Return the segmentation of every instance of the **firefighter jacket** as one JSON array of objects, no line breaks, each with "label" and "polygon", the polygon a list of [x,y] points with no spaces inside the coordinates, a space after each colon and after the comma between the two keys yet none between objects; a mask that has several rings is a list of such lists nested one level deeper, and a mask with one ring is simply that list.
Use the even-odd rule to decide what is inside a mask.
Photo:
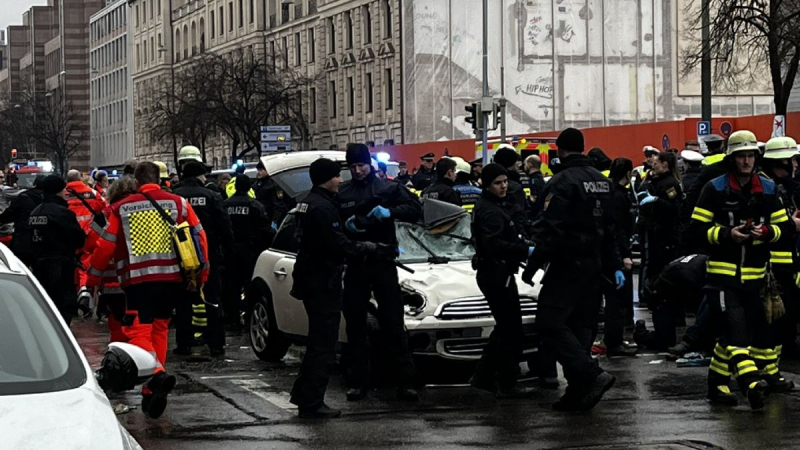
[{"label": "firefighter jacket", "polygon": [[[179,258],[173,245],[173,234],[168,223],[164,220],[153,205],[143,194],[149,194],[172,218],[178,224],[186,222],[198,236],[199,244],[198,253],[202,252],[205,261],[208,261],[208,247],[206,234],[197,216],[187,200],[174,194],[163,192],[158,184],[145,184],[139,188],[139,193],[131,195],[112,205],[108,220],[98,239],[97,248],[92,255],[87,286],[97,286],[110,261],[114,259],[122,288],[132,285],[153,282],[163,282],[182,283],[184,279],[179,262]],[[204,284],[208,277],[208,265],[200,273],[200,282]]]},{"label": "firefighter jacket", "polygon": [[246,248],[253,252],[259,252],[266,249],[272,236],[271,222],[263,205],[258,201],[250,197],[246,194],[237,192],[225,201],[223,206],[226,210],[232,225],[234,241],[237,248]]},{"label": "firefighter jacket", "polygon": [[66,184],[66,198],[70,210],[74,212],[83,230],[88,233],[90,225],[94,219],[95,214],[100,214],[107,205],[101,194],[81,181],[73,181]]},{"label": "firefighter jacket", "polygon": [[45,195],[42,203],[33,210],[29,218],[30,236],[29,244],[31,253],[36,261],[52,259],[59,259],[77,261],[77,251],[83,247],[86,239],[86,234],[79,224],[74,213],[68,209],[67,203],[63,198],[53,195]]},{"label": "firefighter jacket", "polygon": [[[798,234],[793,225],[793,221],[789,220],[790,224],[770,252],[770,262],[771,266],[776,272],[780,272],[785,276],[790,276],[796,283],[800,282],[800,274],[798,274],[798,268],[800,268],[800,256],[798,256],[797,242]],[[790,178],[781,179],[775,177],[776,189],[776,193],[780,202],[785,209],[788,217],[792,217],[795,212],[800,198],[800,183]]]},{"label": "firefighter jacket", "polygon": [[454,183],[451,179],[444,178],[443,179],[439,179],[423,191],[421,198],[429,198],[461,206],[461,199],[459,193],[453,189]]},{"label": "firefighter jacket", "polygon": [[508,194],[502,199],[484,190],[473,211],[472,238],[476,246],[476,251],[473,261],[474,268],[479,271],[497,271],[498,276],[506,276],[517,273],[519,266],[527,257],[529,246],[520,238],[517,226],[509,210]]},{"label": "firefighter jacket", "polygon": [[233,245],[233,234],[230,221],[227,212],[223,207],[223,200],[221,195],[206,188],[198,178],[191,178],[184,179],[172,193],[185,198],[196,214],[207,236],[210,262],[215,263],[221,263],[226,252],[231,250]]},{"label": "firefighter jacket", "polygon": [[[548,262],[552,264],[548,273],[556,266],[561,270],[580,272],[585,276],[592,273],[611,272],[622,268],[612,210],[612,182],[593,167],[591,157],[579,154],[574,154],[562,159],[563,169],[554,175],[544,188],[545,199],[542,213],[532,227],[531,237],[536,246],[528,265],[530,270],[536,270]],[[567,274],[561,273],[561,278]]]},{"label": "firefighter jacket", "polygon": [[[706,248],[705,254],[709,256],[707,267],[708,279],[728,287],[760,287],[764,280],[771,250],[777,250],[776,244],[785,233],[792,234],[790,227],[794,226],[785,209],[777,197],[775,183],[763,176],[752,175],[750,182],[741,187],[734,174],[727,174],[714,179],[704,187],[691,217],[692,221],[688,231],[696,244]],[[763,234],[759,240],[751,237],[740,243],[733,241],[730,230],[741,225],[760,228]]]},{"label": "firefighter jacket", "polygon": [[[354,216],[357,228],[367,230],[362,233],[347,233],[348,237],[354,240],[388,244],[396,247],[397,241],[395,226],[395,220],[412,223],[416,223],[422,215],[422,209],[419,200],[408,189],[393,181],[377,178],[372,171],[367,177],[362,180],[351,179],[341,184],[338,195],[340,216],[343,222]],[[388,208],[390,212],[390,218],[385,220],[378,220],[368,215],[377,206]]]},{"label": "firefighter jacket", "polygon": [[[299,299],[324,298],[327,304],[319,307],[336,310],[341,308],[341,298],[342,280],[345,258],[352,258],[376,252],[376,244],[351,240],[343,232],[344,227],[338,212],[335,195],[322,187],[314,186],[295,208],[297,220],[297,237],[300,244],[293,273],[294,283],[292,295]],[[395,247],[387,247],[394,251]]]}]

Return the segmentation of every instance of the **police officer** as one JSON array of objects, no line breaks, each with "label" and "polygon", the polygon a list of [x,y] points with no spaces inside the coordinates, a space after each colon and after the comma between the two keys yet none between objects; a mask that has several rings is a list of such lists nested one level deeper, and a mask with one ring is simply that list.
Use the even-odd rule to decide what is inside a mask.
[{"label": "police officer", "polygon": [[22,262],[28,266],[32,265],[36,256],[31,253],[29,217],[32,211],[43,202],[43,193],[41,187],[41,183],[45,177],[38,174],[34,180],[33,187],[20,193],[16,199],[12,201],[10,206],[0,214],[0,223],[14,223],[14,231],[10,247],[13,252]]},{"label": "police officer", "polygon": [[257,180],[253,188],[257,200],[261,202],[273,223],[273,227],[276,231],[288,213],[295,205],[295,200],[284,191],[269,175],[263,162],[259,161],[257,168]]},{"label": "police officer", "polygon": [[534,273],[548,263],[539,298],[537,321],[543,345],[552,352],[563,367],[568,386],[565,395],[552,406],[557,410],[588,410],[593,408],[615,381],[615,377],[602,370],[589,354],[600,305],[600,282],[612,282],[603,278],[603,272],[614,271],[614,282],[619,289],[625,282],[615,238],[613,219],[611,214],[612,192],[611,181],[592,167],[592,160],[581,154],[584,150],[584,138],[579,130],[570,128],[563,131],[556,140],[561,168],[544,188],[545,203],[539,220],[532,226],[532,239],[535,245],[522,278],[531,285]]},{"label": "police officer", "polygon": [[297,378],[292,389],[291,402],[299,407],[299,417],[304,418],[331,418],[340,416],[341,411],[330,408],[324,403],[324,395],[335,360],[342,306],[342,279],[345,257],[362,258],[368,254],[372,258],[383,258],[390,262],[396,255],[396,246],[362,241],[352,241],[345,236],[337,209],[336,197],[341,181],[339,164],[326,158],[320,158],[312,163],[309,170],[313,187],[310,192],[297,206],[299,249],[293,273],[294,282],[291,295],[303,301],[308,319],[309,327],[307,349]]},{"label": "police officer", "polygon": [[[368,396],[369,366],[367,343],[367,312],[371,293],[378,304],[378,319],[383,336],[382,340],[393,366],[398,398],[405,400],[418,400],[418,394],[412,387],[414,366],[408,346],[404,324],[404,316],[398,281],[398,274],[394,261],[384,258],[349,258],[344,282],[344,313],[347,325],[348,347],[351,353],[352,365],[351,389],[347,393],[348,401],[360,400]],[[351,172],[352,179],[342,184],[339,196],[340,214],[346,225],[347,235],[353,240],[374,242],[397,246],[394,220],[414,223],[421,217],[421,206],[417,198],[404,187],[392,181],[377,178],[372,170],[369,148],[362,144],[352,144],[347,147],[346,160]]]},{"label": "police officer", "polygon": [[759,150],[755,134],[744,130],[733,133],[729,138],[726,158],[722,162],[728,169],[728,173],[714,179],[704,187],[692,214],[692,221],[688,233],[700,245],[706,247],[708,256],[706,299],[720,331],[720,337],[714,349],[708,377],[708,397],[712,402],[730,405],[737,405],[737,399],[729,390],[729,377],[735,373],[738,385],[753,409],[762,409],[769,383],[761,378],[758,370],[777,373],[777,356],[769,350],[768,328],[761,291],[765,284],[767,267],[772,251],[780,251],[781,247],[777,245],[785,233],[792,233],[793,224],[776,195],[775,183],[755,173],[755,161]]},{"label": "police officer", "polygon": [[535,391],[518,385],[519,363],[522,357],[522,345],[524,338],[519,294],[515,278],[520,265],[534,249],[521,240],[505,203],[508,190],[507,170],[498,164],[490,164],[483,168],[482,177],[483,192],[473,212],[472,237],[476,244],[476,252],[473,262],[477,272],[477,282],[488,303],[496,323],[471,382],[472,387],[495,392],[499,398],[524,398],[532,396]]},{"label": "police officer", "polygon": [[461,206],[467,211],[472,212],[481,194],[481,189],[475,186],[471,181],[471,165],[458,156],[452,158],[456,163],[456,177],[453,188],[459,195],[461,202]]},{"label": "police officer", "polygon": [[[713,179],[728,173],[728,164],[723,160],[725,157],[725,139],[715,134],[711,134],[703,139],[706,145],[708,151],[702,163],[702,169],[697,177],[690,187],[685,189],[686,194],[681,209],[681,221],[686,231],[691,221],[691,216],[699,198],[702,190],[707,183]],[[688,242],[690,238],[684,236],[683,239]],[[694,253],[699,249],[689,249]]]},{"label": "police officer", "polygon": [[685,171],[681,178],[684,192],[689,191],[697,180],[702,170],[702,164],[705,158],[699,152],[691,150],[683,150],[680,155],[684,162],[685,166]]},{"label": "police officer", "polygon": [[67,183],[59,176],[51,175],[44,178],[40,185],[43,193],[43,203],[32,211],[29,218],[30,236],[30,254],[35,255],[32,268],[34,274],[55,304],[68,325],[76,312],[77,304],[76,299],[75,272],[78,251],[83,248],[86,238],[86,233],[80,225],[75,214],[69,210],[65,190]]},{"label": "police officer", "polygon": [[527,228],[529,223],[528,216],[528,200],[523,186],[520,182],[520,175],[518,169],[519,159],[519,155],[515,149],[509,144],[501,144],[495,154],[493,160],[507,171],[508,184],[507,201],[506,199],[507,206],[518,230],[518,234],[526,237],[528,232]]},{"label": "police officer", "polygon": [[411,176],[408,172],[408,166],[406,161],[398,161],[398,174],[395,178],[395,181],[399,183],[404,186],[407,186],[411,181]]},{"label": "police officer", "polygon": [[542,163],[539,155],[530,155],[525,160],[525,170],[528,175],[530,186],[530,192],[528,196],[529,205],[528,214],[531,221],[536,220],[541,212],[544,201],[543,192],[545,184],[544,176],[541,170]]},{"label": "police officer", "polygon": [[235,186],[237,191],[224,202],[224,207],[231,221],[234,241],[233,254],[236,258],[229,258],[225,270],[226,275],[224,307],[226,326],[230,328],[241,328],[240,315],[242,307],[241,300],[242,291],[251,280],[258,256],[268,247],[274,234],[271,226],[271,222],[262,204],[248,195],[251,185],[249,177],[237,177]]},{"label": "police officer", "polygon": [[416,173],[411,177],[411,181],[415,189],[419,191],[422,191],[436,181],[436,173],[434,169],[434,161],[435,155],[432,153],[428,153],[420,157],[421,164]]},{"label": "police officer", "polygon": [[435,182],[423,191],[422,198],[429,198],[461,206],[461,199],[459,193],[453,189],[456,176],[456,169],[457,163],[452,159],[447,157],[443,157],[436,163],[436,172],[437,178]]},{"label": "police officer", "polygon": [[[201,162],[192,161],[183,166],[183,178],[178,188],[172,192],[186,199],[194,210],[207,236],[208,241],[210,270],[208,279],[199,298],[196,293],[189,293],[193,298],[192,302],[184,302],[180,303],[187,306],[178,316],[176,337],[177,345],[174,353],[180,355],[190,355],[193,340],[191,324],[200,327],[207,326],[204,337],[212,356],[216,357],[224,355],[225,336],[219,310],[221,283],[221,267],[225,258],[233,245],[233,236],[230,221],[227,212],[222,208],[223,201],[220,195],[204,187],[206,168]],[[194,312],[193,319],[189,319],[191,312]],[[188,311],[191,303],[192,311]]]}]

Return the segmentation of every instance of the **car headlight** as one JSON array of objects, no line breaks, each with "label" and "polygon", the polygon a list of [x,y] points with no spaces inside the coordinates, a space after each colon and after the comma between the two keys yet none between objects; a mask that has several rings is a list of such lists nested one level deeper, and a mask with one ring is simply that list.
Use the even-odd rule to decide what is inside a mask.
[{"label": "car headlight", "polygon": [[405,314],[411,316],[416,316],[424,312],[428,302],[426,297],[422,292],[405,286],[401,286],[401,301],[404,307]]}]

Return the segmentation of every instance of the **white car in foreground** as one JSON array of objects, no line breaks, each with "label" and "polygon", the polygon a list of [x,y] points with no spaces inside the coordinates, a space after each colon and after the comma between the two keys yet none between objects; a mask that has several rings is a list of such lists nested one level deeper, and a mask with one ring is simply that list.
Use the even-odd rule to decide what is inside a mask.
[{"label": "white car in foreground", "polygon": [[[398,268],[400,287],[405,308],[405,324],[409,334],[409,345],[415,355],[435,356],[456,360],[478,360],[495,323],[487,303],[478,287],[471,264],[474,248],[470,240],[470,217],[461,208],[435,201],[425,205],[424,223],[416,224],[396,223],[399,246],[403,251],[397,260],[415,273]],[[307,335],[307,319],[303,303],[290,295],[293,281],[292,275],[298,246],[295,236],[294,216],[290,213],[282,224],[271,247],[260,255],[253,276],[253,283],[247,296],[249,333],[254,352],[260,359],[273,361],[284,357],[291,342],[302,342]],[[296,198],[312,187],[308,175],[308,165],[321,156],[343,163],[342,177],[346,179],[351,175],[344,166],[345,152],[302,152],[262,158],[274,180]],[[524,325],[526,329],[525,353],[533,353],[538,340],[532,326],[535,321],[539,284],[535,288],[522,283],[518,275],[517,282],[520,291]],[[340,342],[347,342],[343,322],[340,331]],[[295,187],[286,186],[290,181]]]},{"label": "white car in foreground", "polygon": [[106,396],[98,385],[86,359],[62,318],[37,281],[7,247],[0,243],[0,448],[21,449],[130,450],[142,448],[119,423]]}]

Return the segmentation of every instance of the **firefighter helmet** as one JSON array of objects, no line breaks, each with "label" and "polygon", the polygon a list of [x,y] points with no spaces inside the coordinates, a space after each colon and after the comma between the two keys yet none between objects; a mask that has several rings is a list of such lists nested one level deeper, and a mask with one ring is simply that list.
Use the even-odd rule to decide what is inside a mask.
[{"label": "firefighter helmet", "polygon": [[766,159],[789,159],[800,154],[798,150],[797,142],[792,137],[777,137],[771,139],[766,143],[764,157]]},{"label": "firefighter helmet", "polygon": [[184,146],[180,149],[178,157],[178,163],[181,164],[188,161],[192,160],[197,161],[202,163],[202,158],[200,150],[196,146],[188,145],[189,146]]},{"label": "firefighter helmet", "polygon": [[154,164],[159,167],[159,178],[164,179],[170,178],[169,177],[169,175],[167,166],[164,162],[158,161],[153,161]]},{"label": "firefighter helmet", "polygon": [[471,168],[470,164],[466,162],[463,158],[459,157],[451,157],[452,160],[456,162],[456,173],[463,172],[468,174],[471,173]]},{"label": "firefighter helmet", "polygon": [[759,152],[758,141],[754,133],[747,130],[740,130],[731,134],[728,140],[727,155],[731,155],[737,152],[748,151]]}]

